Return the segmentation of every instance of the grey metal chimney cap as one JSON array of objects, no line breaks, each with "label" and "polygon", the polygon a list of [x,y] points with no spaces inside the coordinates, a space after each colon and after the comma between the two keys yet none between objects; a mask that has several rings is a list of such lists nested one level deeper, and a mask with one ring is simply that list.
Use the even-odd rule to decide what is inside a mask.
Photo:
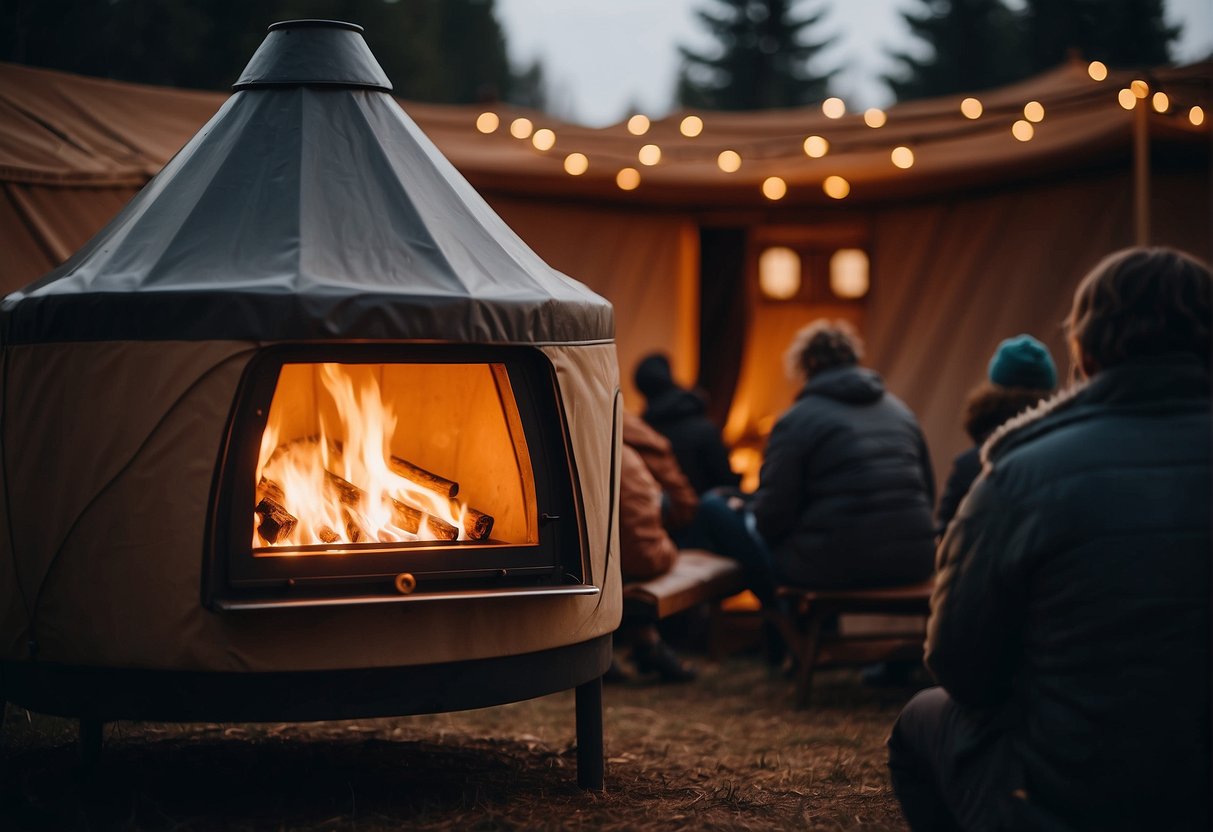
[{"label": "grey metal chimney cap", "polygon": [[360,88],[391,92],[392,86],[362,36],[363,27],[347,22],[323,20],[295,20],[274,23],[269,27],[268,34],[251,59],[233,88],[237,90],[297,86],[331,86]]}]

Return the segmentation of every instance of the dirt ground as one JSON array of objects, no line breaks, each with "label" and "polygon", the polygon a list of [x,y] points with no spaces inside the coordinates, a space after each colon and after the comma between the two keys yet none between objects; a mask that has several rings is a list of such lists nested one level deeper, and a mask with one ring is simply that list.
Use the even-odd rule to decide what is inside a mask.
[{"label": "dirt ground", "polygon": [[905,829],[887,779],[883,746],[889,727],[911,690],[873,692],[860,686],[853,670],[818,674],[810,709],[798,712],[790,708],[791,684],[754,657],[737,657],[720,664],[703,663],[700,680],[684,685],[654,685],[637,680],[607,687],[605,697],[607,771],[605,793],[586,793],[575,787],[574,700],[571,692],[485,710],[390,719],[292,724],[186,724],[120,723],[107,725],[103,768],[96,780],[84,782],[76,769],[75,723],[8,708],[0,748],[0,829],[262,830],[517,829]]}]

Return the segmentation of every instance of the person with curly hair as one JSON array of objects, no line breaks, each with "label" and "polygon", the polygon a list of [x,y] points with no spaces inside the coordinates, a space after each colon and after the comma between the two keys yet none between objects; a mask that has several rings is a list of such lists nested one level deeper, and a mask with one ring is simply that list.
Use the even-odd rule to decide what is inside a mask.
[{"label": "person with curly hair", "polygon": [[1210,829],[1210,589],[1213,516],[1213,416],[1210,406],[1210,359],[1213,352],[1213,275],[1206,264],[1167,248],[1131,248],[1107,256],[1077,286],[1067,327],[1076,385],[998,428],[982,447],[983,470],[943,537],[924,660],[940,686],[921,692],[903,710],[889,738],[889,766],[895,792],[912,829],[1203,830]]},{"label": "person with curly hair", "polygon": [[697,521],[722,552],[738,558],[746,569],[750,587],[765,605],[773,602],[776,584],[822,589],[888,586],[920,582],[932,574],[934,553],[934,482],[925,441],[915,417],[906,405],[886,390],[878,373],[859,365],[863,344],[849,323],[817,319],[799,331],[784,357],[788,375],[804,384],[796,401],[776,422],[769,437],[757,489],[745,505],[710,494],[702,500]]}]

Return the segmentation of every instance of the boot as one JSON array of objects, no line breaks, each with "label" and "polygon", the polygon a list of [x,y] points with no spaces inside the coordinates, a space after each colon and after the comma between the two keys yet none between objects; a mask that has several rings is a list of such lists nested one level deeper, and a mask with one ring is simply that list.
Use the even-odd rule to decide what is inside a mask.
[{"label": "boot", "polygon": [[656,672],[662,681],[679,683],[693,681],[697,675],[695,669],[683,662],[666,642],[660,640],[650,644],[639,644],[634,648],[632,658],[638,670],[644,674]]}]

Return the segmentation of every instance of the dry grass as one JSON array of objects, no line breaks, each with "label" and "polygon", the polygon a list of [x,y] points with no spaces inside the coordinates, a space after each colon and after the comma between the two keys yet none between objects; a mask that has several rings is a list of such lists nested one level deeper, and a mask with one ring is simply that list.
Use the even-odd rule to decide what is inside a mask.
[{"label": "dry grass", "polygon": [[886,774],[883,741],[908,691],[880,695],[860,689],[852,672],[819,674],[810,710],[790,710],[790,682],[772,677],[756,658],[741,658],[705,668],[700,681],[684,686],[611,685],[606,692],[607,791],[589,794],[576,788],[572,692],[482,711],[351,722],[246,725],[121,723],[107,727],[104,769],[95,783],[81,784],[75,768],[75,723],[9,709],[3,735],[0,829],[96,828],[185,830],[592,829],[904,829]]}]

